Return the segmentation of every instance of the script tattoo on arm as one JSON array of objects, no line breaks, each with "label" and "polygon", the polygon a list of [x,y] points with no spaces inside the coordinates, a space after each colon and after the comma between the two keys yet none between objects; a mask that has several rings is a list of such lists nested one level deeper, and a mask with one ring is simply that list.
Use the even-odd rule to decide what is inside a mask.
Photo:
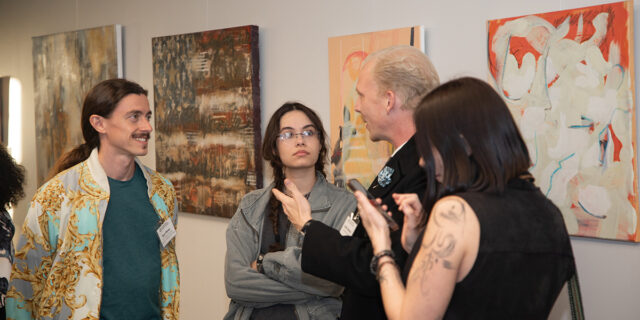
[{"label": "script tattoo on arm", "polygon": [[449,259],[455,250],[465,222],[465,204],[459,200],[455,200],[451,199],[440,205],[436,209],[430,222],[434,224],[437,228],[435,233],[423,241],[420,250],[423,252],[417,266],[416,270],[411,272],[410,281],[419,281],[422,293],[426,296],[429,292],[428,279],[428,272],[432,270],[436,265],[441,264],[445,269],[454,270],[454,267]]}]

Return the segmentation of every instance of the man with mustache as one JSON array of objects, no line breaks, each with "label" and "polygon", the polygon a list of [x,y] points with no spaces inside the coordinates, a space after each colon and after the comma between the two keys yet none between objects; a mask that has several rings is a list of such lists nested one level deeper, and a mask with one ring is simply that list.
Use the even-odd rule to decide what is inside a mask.
[{"label": "man with mustache", "polygon": [[[392,144],[395,151],[371,185],[368,191],[377,198],[381,198],[401,228],[391,233],[393,255],[401,271],[407,256],[401,245],[401,232],[404,218],[393,198],[394,193],[416,193],[422,196],[426,188],[426,179],[420,165],[414,135],[416,131],[413,119],[414,110],[423,97],[440,83],[438,74],[427,56],[415,47],[407,46],[394,46],[370,54],[363,63],[356,88],[358,99],[354,109],[361,114],[372,141],[386,141]],[[343,233],[335,230],[316,220],[312,220],[307,202],[295,186],[291,185],[291,197],[274,190],[293,226],[304,234],[301,264],[303,271],[344,286],[343,307],[340,319],[386,319],[378,283],[375,276],[370,272],[373,255],[373,250],[365,230],[356,217],[350,226],[343,226]]]},{"label": "man with mustache", "polygon": [[175,249],[175,227],[177,223],[177,206],[174,188],[168,180],[142,164],[136,157],[146,155],[151,131],[151,113],[146,90],[137,84],[123,79],[111,79],[100,83],[90,90],[84,101],[81,118],[82,131],[85,142],[61,157],[53,171],[54,176],[41,187],[33,198],[17,248],[7,302],[7,317],[15,319],[64,319],[73,317],[79,319],[178,319],[179,285],[178,264]]}]

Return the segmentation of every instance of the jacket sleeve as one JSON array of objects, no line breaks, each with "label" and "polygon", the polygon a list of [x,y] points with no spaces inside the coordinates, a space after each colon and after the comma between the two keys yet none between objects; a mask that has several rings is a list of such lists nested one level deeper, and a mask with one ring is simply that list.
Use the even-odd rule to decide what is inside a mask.
[{"label": "jacket sleeve", "polygon": [[300,291],[318,296],[329,296],[338,297],[342,292],[344,288],[332,282],[319,278],[307,273],[302,272],[301,265],[301,249],[299,246],[287,247],[284,251],[273,252],[269,253],[264,256],[263,264],[264,272],[267,276],[279,282],[287,285]]},{"label": "jacket sleeve", "polygon": [[[322,223],[315,221],[308,226],[303,243],[301,267],[303,271],[344,286],[363,296],[374,297],[380,296],[379,284],[375,277],[370,271],[370,263],[373,256],[373,248],[361,223],[352,236],[343,236],[336,230]],[[390,232],[392,250],[396,256],[396,262],[402,271],[407,254],[402,247],[401,240],[402,225],[404,217],[402,212],[398,212],[397,207],[392,197],[392,193],[416,193],[422,198],[426,186],[424,175],[416,165],[416,169],[402,179],[393,191],[388,193],[382,200],[393,214],[393,218],[400,226],[399,230]]]},{"label": "jacket sleeve", "polygon": [[13,269],[6,302],[7,319],[38,319],[39,308],[43,308],[40,303],[43,286],[50,271],[58,237],[57,230],[59,220],[55,214],[44,210],[41,204],[35,201],[31,205],[24,223],[14,260]]},{"label": "jacket sleeve", "polygon": [[227,249],[225,261],[225,285],[228,297],[244,306],[255,307],[265,307],[280,303],[293,304],[314,298],[310,294],[302,292],[292,287],[272,279],[263,274],[251,269],[250,264],[257,259],[258,245],[258,235],[245,220],[239,208],[232,218],[227,229],[226,235]]}]

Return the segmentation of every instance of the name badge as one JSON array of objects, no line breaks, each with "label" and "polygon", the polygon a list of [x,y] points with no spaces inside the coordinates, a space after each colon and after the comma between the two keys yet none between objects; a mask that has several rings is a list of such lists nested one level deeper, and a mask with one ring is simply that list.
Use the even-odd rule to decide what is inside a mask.
[{"label": "name badge", "polygon": [[352,236],[359,222],[359,215],[355,214],[352,212],[347,218],[344,223],[340,230],[340,234],[343,236]]},{"label": "name badge", "polygon": [[160,226],[157,230],[157,233],[161,242],[163,247],[167,247],[165,246],[175,237],[177,233],[171,220],[172,219],[166,219]]}]

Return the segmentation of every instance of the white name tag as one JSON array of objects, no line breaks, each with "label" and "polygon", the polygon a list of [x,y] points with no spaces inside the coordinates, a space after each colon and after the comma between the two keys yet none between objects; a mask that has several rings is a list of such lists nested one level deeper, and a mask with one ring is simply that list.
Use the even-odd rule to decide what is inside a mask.
[{"label": "white name tag", "polygon": [[163,247],[167,247],[166,246],[176,235],[176,231],[172,222],[170,219],[166,219],[162,224],[157,230],[157,233],[161,242]]},{"label": "white name tag", "polygon": [[340,234],[343,236],[352,236],[359,222],[359,217],[352,212],[347,218],[344,223],[340,230]]}]

